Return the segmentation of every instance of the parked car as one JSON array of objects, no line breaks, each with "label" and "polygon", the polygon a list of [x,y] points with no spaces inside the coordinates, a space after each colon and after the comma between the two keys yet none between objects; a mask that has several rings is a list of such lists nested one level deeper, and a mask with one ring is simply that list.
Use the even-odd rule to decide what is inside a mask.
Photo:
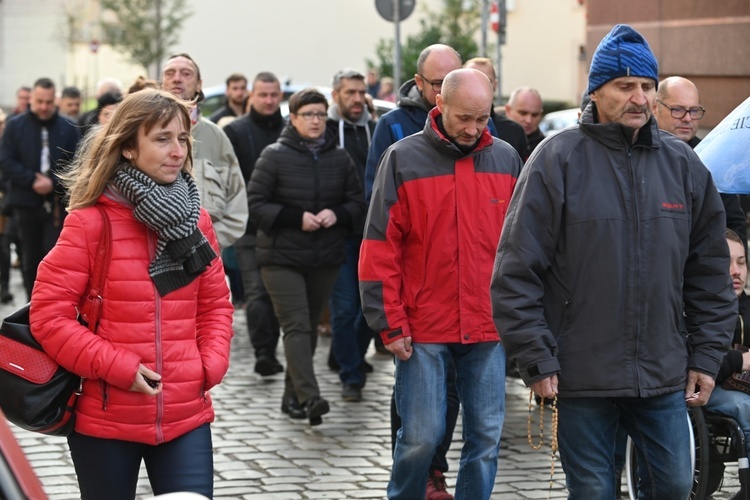
[{"label": "parked car", "polygon": [[579,107],[567,109],[548,113],[542,119],[539,126],[540,130],[548,137],[557,133],[570,126],[577,124],[580,111]]}]

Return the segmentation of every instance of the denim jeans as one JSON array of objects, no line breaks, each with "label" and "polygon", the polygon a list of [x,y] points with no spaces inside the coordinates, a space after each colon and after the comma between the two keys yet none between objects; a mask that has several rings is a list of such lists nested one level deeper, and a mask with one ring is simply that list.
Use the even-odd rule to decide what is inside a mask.
[{"label": "denim jeans", "polygon": [[618,424],[630,435],[634,443],[638,461],[639,499],[670,500],[686,500],[692,485],[692,470],[690,454],[689,426],[684,394],[682,391],[649,398],[560,398],[558,402],[559,413],[558,434],[561,461],[565,474],[570,500],[609,500],[615,498],[615,465],[614,461]]},{"label": "denim jeans", "polygon": [[745,437],[746,453],[750,458],[750,395],[734,390],[727,390],[717,384],[712,392],[706,408],[713,412],[728,416],[736,420],[742,429]]},{"label": "denim jeans", "polygon": [[455,496],[457,500],[478,500],[490,498],[496,475],[501,432],[505,414],[505,353],[500,341],[472,344],[412,344],[412,357],[408,361],[396,360],[395,383],[396,405],[403,424],[398,433],[391,476],[387,491],[389,499],[407,499],[424,498],[429,465],[436,449],[444,437],[446,412],[446,388],[449,362],[452,358],[456,371],[456,382],[459,398],[463,407],[463,431],[464,443],[459,464]]},{"label": "denim jeans", "polygon": [[213,498],[213,462],[211,430],[209,424],[205,424],[171,441],[154,446],[135,442],[100,438],[74,433],[67,438],[77,476],[82,500],[110,499],[115,500],[132,500],[135,496],[141,461],[145,462],[151,487],[155,495],[178,492],[189,492],[201,494],[209,498]]},{"label": "denim jeans", "polygon": [[329,303],[333,354],[340,367],[339,376],[342,383],[363,386],[365,381],[365,376],[362,368],[364,356],[374,333],[367,324],[363,316],[359,291],[358,266],[360,246],[362,240],[361,236],[348,236],[345,242],[346,261],[341,265],[337,279],[333,289]]}]

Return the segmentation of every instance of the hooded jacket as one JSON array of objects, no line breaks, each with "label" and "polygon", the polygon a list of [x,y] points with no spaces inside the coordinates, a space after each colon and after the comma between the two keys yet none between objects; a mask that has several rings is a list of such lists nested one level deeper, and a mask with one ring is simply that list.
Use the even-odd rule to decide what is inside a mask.
[{"label": "hooded jacket", "polygon": [[594,102],[584,110],[580,125],[569,128],[543,141],[527,162],[511,203],[497,254],[491,289],[494,318],[508,355],[517,362],[522,378],[529,385],[559,372],[559,395],[565,397],[650,397],[685,390],[688,369],[715,376],[732,337],[736,315],[736,300],[728,273],[729,255],[725,239],[724,211],[710,174],[687,144],[665,132],[660,132],[653,117],[639,131],[637,143],[631,144],[632,130],[615,123],[596,123]]},{"label": "hooded jacket", "polygon": [[[105,208],[111,223],[112,254],[102,295],[102,309],[97,331],[93,333],[77,321],[77,308],[87,288],[102,228],[102,219],[96,206],[75,210],[68,215],[56,245],[40,264],[32,296],[30,314],[31,331],[47,353],[67,370],[85,377],[83,391],[76,404],[76,432],[93,437],[130,441],[155,445],[172,440],[214,419],[214,412],[208,391],[221,381],[228,369],[233,313],[221,260],[217,257],[206,270],[190,284],[161,297],[147,271],[156,249],[156,234],[134,218],[132,204],[103,194],[97,202]],[[129,390],[137,375],[140,363],[162,375],[163,391],[155,397]],[[218,246],[208,213],[202,208],[198,226],[218,254]]]},{"label": "hooded jacket", "polygon": [[364,314],[371,328],[378,331],[386,345],[409,335],[415,343],[469,343],[499,341],[498,333],[493,323],[488,292],[495,251],[509,202],[522,164],[519,156],[508,143],[492,137],[486,127],[473,151],[466,154],[444,135],[437,124],[441,112],[436,107],[431,112],[423,131],[397,142],[386,150],[376,177],[359,263],[360,290]]},{"label": "hooded jacket", "polygon": [[422,97],[414,79],[410,79],[399,88],[397,95],[398,107],[380,117],[374,131],[371,145],[368,153],[365,171],[365,198],[369,201],[372,194],[372,188],[379,161],[386,149],[394,143],[408,136],[423,130],[429,111],[433,108]]},{"label": "hooded jacket", "polygon": [[[346,151],[354,163],[359,181],[364,191],[364,184],[365,168],[368,154],[372,141],[372,137],[376,122],[370,118],[369,113],[366,109],[355,123],[341,116],[337,103],[329,107],[327,126],[334,134],[337,139],[338,146]],[[354,233],[361,235],[363,231],[364,216],[359,224],[354,229]]]},{"label": "hooded jacket", "polygon": [[[251,222],[257,226],[257,261],[259,266],[315,267],[340,265],[344,260],[344,236],[364,217],[366,209],[359,180],[351,160],[345,151],[337,146],[336,138],[330,130],[326,129],[322,146],[318,152],[312,153],[294,127],[288,123],[278,141],[264,149],[255,165],[248,188],[248,202]],[[302,218],[305,211],[315,214],[327,208],[336,213],[337,223],[331,227],[309,232],[302,230]]]}]

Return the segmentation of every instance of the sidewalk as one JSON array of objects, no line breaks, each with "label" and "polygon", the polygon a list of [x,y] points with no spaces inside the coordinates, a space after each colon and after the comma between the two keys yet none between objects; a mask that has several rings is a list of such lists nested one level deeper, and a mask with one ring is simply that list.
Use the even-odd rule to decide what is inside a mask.
[{"label": "sidewalk", "polygon": [[[223,499],[266,500],[384,498],[391,465],[389,406],[392,387],[393,362],[389,356],[377,355],[372,348],[367,358],[374,367],[374,373],[369,374],[361,403],[341,402],[339,377],[326,366],[331,338],[321,337],[314,361],[322,394],[332,405],[321,426],[310,427],[305,420],[292,420],[281,413],[279,407],[283,389],[283,374],[263,379],[253,372],[254,358],[246,331],[244,312],[235,314],[235,332],[229,373],[222,384],[212,391],[217,417],[213,425],[215,465],[215,497]],[[558,499],[567,497],[562,469],[557,459],[550,491],[550,450],[547,443],[540,451],[532,451],[527,440],[528,392],[519,379],[507,379],[507,409],[493,499]],[[79,498],[78,488],[65,439],[45,436],[15,429],[19,440],[51,499],[58,500]],[[450,471],[446,474],[449,486],[453,486],[460,456],[461,430],[459,419],[449,457]],[[0,314],[4,317],[22,304],[25,298],[18,271],[14,269],[12,279],[14,304],[0,306]],[[142,467],[137,498],[149,497],[150,489]],[[533,433],[538,436],[538,408],[534,405]],[[549,436],[552,415],[547,411],[545,417],[545,436]],[[729,491],[712,497],[717,500],[730,498]],[[280,346],[278,354],[284,365],[283,354]],[[727,471],[725,478],[737,478]]]}]

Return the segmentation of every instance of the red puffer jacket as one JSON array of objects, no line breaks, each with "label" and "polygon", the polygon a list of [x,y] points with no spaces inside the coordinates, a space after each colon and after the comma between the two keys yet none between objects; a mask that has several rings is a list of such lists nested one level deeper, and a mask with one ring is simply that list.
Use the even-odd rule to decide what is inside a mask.
[{"label": "red puffer jacket", "polygon": [[[157,235],[132,217],[132,207],[102,195],[98,201],[107,211],[112,225],[112,256],[103,293],[103,307],[96,335],[76,320],[76,308],[86,291],[102,226],[100,212],[94,207],[75,210],[67,216],[59,241],[40,265],[32,296],[30,315],[32,332],[48,354],[65,368],[86,378],[82,394],[76,406],[76,432],[90,436],[154,444],[169,441],[215,419],[212,404],[207,391],[220,382],[228,369],[233,310],[221,260],[217,257],[200,277],[184,287],[160,297],[148,273],[148,267],[155,253]],[[162,375],[163,391],[156,397],[130,391],[140,363]],[[207,212],[202,209],[198,226],[218,254],[218,243]]]}]

